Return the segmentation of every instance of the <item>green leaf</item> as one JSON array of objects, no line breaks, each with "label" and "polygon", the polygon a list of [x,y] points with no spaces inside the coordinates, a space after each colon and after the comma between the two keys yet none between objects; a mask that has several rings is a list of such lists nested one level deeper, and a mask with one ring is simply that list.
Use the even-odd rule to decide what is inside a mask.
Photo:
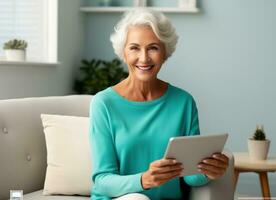
[{"label": "green leaf", "polygon": [[83,59],[82,61],[81,59],[81,65],[79,68],[78,76],[74,83],[73,90],[80,94],[95,94],[100,91],[105,89],[108,87],[116,84],[127,77],[128,73],[124,71],[123,65],[122,65],[120,60],[118,59],[114,59],[110,61],[106,61],[98,59],[87,60]]}]

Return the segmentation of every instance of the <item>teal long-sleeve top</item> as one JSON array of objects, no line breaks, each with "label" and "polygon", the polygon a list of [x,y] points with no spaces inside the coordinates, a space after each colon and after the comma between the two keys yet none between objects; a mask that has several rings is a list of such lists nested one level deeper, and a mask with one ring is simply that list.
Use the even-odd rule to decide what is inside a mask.
[{"label": "teal long-sleeve top", "polygon": [[[157,99],[143,102],[129,101],[116,92],[112,87],[110,87],[96,94],[91,102],[90,111],[90,142],[92,149],[92,154],[93,170],[92,179],[94,183],[91,196],[91,200],[104,200],[109,199],[130,193],[141,193],[147,195],[151,200],[172,199],[182,199],[180,184],[180,178],[175,178],[164,184],[158,187],[147,190],[143,189],[141,183],[141,175],[148,170],[150,163],[163,158],[170,137],[194,135],[200,134],[197,109],[193,97],[187,92],[170,84],[165,93]],[[196,174],[182,177],[189,186],[200,186],[206,184],[209,180],[202,174]]]}]

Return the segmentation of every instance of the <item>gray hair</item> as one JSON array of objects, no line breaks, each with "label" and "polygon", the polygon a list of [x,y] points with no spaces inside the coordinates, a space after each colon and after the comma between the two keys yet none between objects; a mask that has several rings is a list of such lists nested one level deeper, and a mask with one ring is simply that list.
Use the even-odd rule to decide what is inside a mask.
[{"label": "gray hair", "polygon": [[169,20],[163,13],[146,8],[138,8],[128,11],[130,12],[125,13],[123,17],[114,28],[114,33],[111,34],[110,39],[116,54],[124,61],[124,55],[123,53],[129,27],[138,26],[143,25],[150,26],[158,39],[164,44],[166,52],[166,59],[172,55],[175,50],[178,37],[176,33],[174,28]]}]

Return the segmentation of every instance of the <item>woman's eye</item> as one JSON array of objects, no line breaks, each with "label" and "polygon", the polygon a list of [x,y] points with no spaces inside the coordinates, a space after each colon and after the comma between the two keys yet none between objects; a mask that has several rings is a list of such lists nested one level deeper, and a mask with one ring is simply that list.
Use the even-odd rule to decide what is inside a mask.
[{"label": "woman's eye", "polygon": [[158,50],[158,47],[154,46],[153,46],[148,49],[150,50]]},{"label": "woman's eye", "polygon": [[130,47],[130,50],[138,50],[138,47],[132,46],[134,47]]}]

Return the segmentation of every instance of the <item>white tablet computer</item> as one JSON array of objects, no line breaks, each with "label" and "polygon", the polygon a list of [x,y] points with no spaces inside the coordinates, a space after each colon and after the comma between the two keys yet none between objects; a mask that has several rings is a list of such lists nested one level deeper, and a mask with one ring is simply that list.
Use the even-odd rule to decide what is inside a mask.
[{"label": "white tablet computer", "polygon": [[217,135],[206,135],[186,136],[172,137],[169,142],[166,150],[164,158],[173,158],[182,163],[184,168],[183,175],[187,175],[198,174],[200,173],[197,166],[203,159],[209,157],[214,153],[218,152],[222,152],[223,149],[228,136],[228,134],[219,134]]}]

